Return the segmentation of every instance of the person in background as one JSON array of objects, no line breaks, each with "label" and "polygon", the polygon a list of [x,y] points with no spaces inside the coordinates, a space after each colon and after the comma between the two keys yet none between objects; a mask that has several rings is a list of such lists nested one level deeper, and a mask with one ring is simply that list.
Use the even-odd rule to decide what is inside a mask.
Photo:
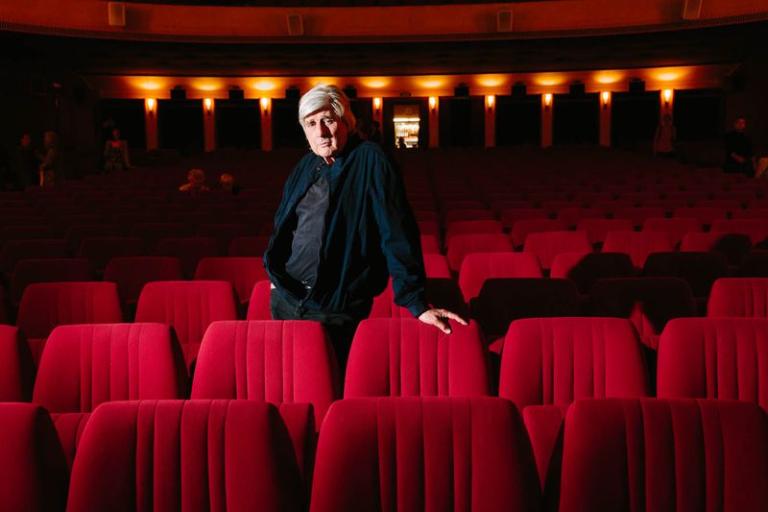
[{"label": "person in background", "polygon": [[220,190],[226,193],[233,195],[237,195],[240,191],[240,187],[237,183],[233,175],[229,173],[222,173],[219,177],[219,186]]},{"label": "person in background", "polygon": [[44,152],[40,154],[39,179],[39,185],[42,187],[51,187],[55,185],[56,176],[61,177],[61,159],[58,144],[58,135],[53,131],[46,131],[44,134]]},{"label": "person in background", "polygon": [[129,155],[127,141],[121,138],[121,134],[119,128],[114,128],[111,133],[111,137],[105,142],[103,154],[104,162],[104,168],[105,172],[120,171],[124,170],[130,167]]},{"label": "person in background", "polygon": [[211,189],[205,185],[205,174],[203,170],[198,168],[193,168],[187,172],[187,182],[181,185],[178,190],[181,192],[187,193],[193,196],[197,195],[200,193],[207,192]]},{"label": "person in background", "polygon": [[741,173],[751,177],[753,174],[753,151],[752,142],[745,132],[747,125],[745,118],[739,116],[734,123],[734,129],[726,134],[725,139],[725,160],[723,168],[726,173]]},{"label": "person in background", "polygon": [[384,291],[391,276],[395,302],[408,310],[414,317],[447,333],[451,332],[450,319],[465,325],[464,320],[450,311],[430,307],[425,300],[425,275],[418,226],[406,196],[401,176],[386,157],[380,146],[360,139],[356,133],[356,120],[346,95],[335,86],[317,85],[300,99],[298,117],[311,151],[302,158],[286,181],[282,199],[275,215],[274,230],[263,259],[272,285],[271,308],[273,319],[301,319],[319,321],[324,325],[343,368],[357,324],[370,313],[374,297]]},{"label": "person in background", "polygon": [[671,114],[665,114],[660,120],[655,133],[653,147],[653,152],[654,156],[670,157],[674,157],[674,146],[676,138],[676,131]]}]

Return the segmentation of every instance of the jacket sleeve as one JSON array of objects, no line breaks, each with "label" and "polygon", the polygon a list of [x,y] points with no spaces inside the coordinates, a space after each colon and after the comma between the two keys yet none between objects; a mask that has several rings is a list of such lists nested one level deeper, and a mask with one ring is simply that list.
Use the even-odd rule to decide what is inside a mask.
[{"label": "jacket sleeve", "polygon": [[381,248],[385,257],[389,273],[392,279],[395,303],[408,309],[415,318],[428,309],[425,298],[425,275],[418,226],[406,197],[404,186],[399,173],[382,154],[376,153],[371,190],[374,214],[381,238]]}]

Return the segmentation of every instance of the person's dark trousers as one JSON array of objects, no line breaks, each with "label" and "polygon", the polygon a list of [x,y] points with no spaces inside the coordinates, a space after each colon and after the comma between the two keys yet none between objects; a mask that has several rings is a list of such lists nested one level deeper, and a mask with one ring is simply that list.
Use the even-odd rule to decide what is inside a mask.
[{"label": "person's dark trousers", "polygon": [[366,301],[355,306],[350,314],[329,313],[304,309],[296,300],[273,288],[270,295],[270,305],[272,318],[276,320],[310,320],[322,323],[328,335],[337,357],[342,378],[345,374],[347,360],[350,348],[357,326],[361,320],[367,317],[372,307],[372,301]]}]

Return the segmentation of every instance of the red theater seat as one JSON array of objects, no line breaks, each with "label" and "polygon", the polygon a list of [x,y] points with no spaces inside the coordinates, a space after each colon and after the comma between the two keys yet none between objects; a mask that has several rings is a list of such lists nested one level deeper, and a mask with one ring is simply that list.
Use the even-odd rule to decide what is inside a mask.
[{"label": "red theater seat", "polygon": [[5,512],[52,512],[64,510],[67,492],[67,470],[65,458],[50,417],[42,407],[31,404],[11,403],[0,403],[0,507]]},{"label": "red theater seat", "polygon": [[747,235],[737,234],[730,234],[710,232],[695,232],[684,235],[680,245],[680,252],[705,252],[710,251],[722,253],[726,258],[730,265],[739,265],[743,259],[750,250],[752,246],[751,240]]},{"label": "red theater seat", "polygon": [[263,321],[221,321],[212,323],[205,334],[199,352],[191,396],[194,399],[207,398],[262,400],[278,405],[285,403],[311,403],[315,416],[315,423],[319,429],[328,406],[340,395],[340,384],[335,356],[321,324],[309,321],[288,321],[267,320]]},{"label": "red theater seat", "polygon": [[484,347],[478,327],[473,321],[468,327],[452,323],[453,333],[448,335],[413,318],[389,319],[366,319],[359,325],[352,344],[347,365],[344,398],[375,396],[481,396],[489,394]]},{"label": "red theater seat", "polygon": [[768,411],[768,319],[726,318],[682,318],[670,321],[661,336],[658,354],[658,396],[664,398],[688,397],[748,401],[759,405]]},{"label": "red theater seat", "polygon": [[19,261],[15,266],[10,279],[10,287],[9,291],[11,299],[14,305],[18,305],[25,289],[29,284],[47,282],[88,281],[94,278],[90,264],[87,259],[79,258],[66,258],[64,259],[27,259]]},{"label": "red theater seat", "polygon": [[636,272],[629,255],[622,253],[613,253],[603,252],[599,253],[579,251],[560,253],[553,259],[549,277],[556,278],[564,278],[574,282],[581,294],[587,294],[595,282],[602,278],[621,277],[632,277]]},{"label": "red theater seat", "polygon": [[135,305],[143,288],[148,282],[157,281],[178,280],[182,279],[182,269],[180,260],[176,257],[158,256],[136,256],[134,257],[117,257],[110,260],[105,269],[103,277],[105,281],[111,281],[117,284],[118,292],[122,303],[128,305]]},{"label": "red theater seat", "polygon": [[589,240],[591,244],[603,243],[608,233],[612,231],[632,231],[634,226],[632,221],[628,219],[612,218],[614,219],[598,218],[581,218],[577,225],[577,230],[586,232]]},{"label": "red theater seat", "polygon": [[118,511],[228,510],[302,511],[303,494],[300,474],[287,429],[277,409],[271,404],[248,401],[196,401],[150,401],[105,403],[94,412],[84,433],[73,468],[67,511],[72,512],[103,510]]},{"label": "red theater seat", "polygon": [[724,233],[741,234],[749,236],[752,244],[756,244],[764,240],[768,237],[768,219],[741,218],[737,219],[718,220],[714,222],[711,227],[711,232],[720,233]]},{"label": "red theater seat", "polygon": [[184,276],[188,278],[193,277],[198,263],[202,258],[209,257],[215,257],[219,255],[219,244],[215,238],[208,238],[199,237],[195,238],[165,238],[158,241],[155,251],[156,255],[175,257],[180,260]]},{"label": "red theater seat", "polygon": [[232,256],[243,257],[247,256],[256,257],[261,257],[266,249],[269,242],[269,236],[259,235],[261,236],[253,236],[237,237],[232,239],[229,245],[227,255]]},{"label": "red theater seat", "polygon": [[167,238],[192,236],[195,229],[193,224],[178,222],[150,222],[134,224],[129,233],[131,236],[140,238],[142,241],[146,250],[151,251],[155,248],[159,240]]},{"label": "red theater seat", "polygon": [[368,510],[415,510],[487,511],[508,510],[532,511],[540,509],[540,496],[531,449],[518,412],[510,402],[494,398],[369,398],[338,401],[331,406],[320,435],[310,511],[315,512],[338,512]]},{"label": "red theater seat", "polygon": [[669,234],[665,232],[652,232],[612,231],[607,234],[602,249],[603,252],[621,252],[629,254],[632,261],[636,268],[641,269],[645,263],[648,255],[654,252],[670,252],[675,250],[675,244]]},{"label": "red theater seat", "polygon": [[585,232],[579,231],[554,231],[542,233],[532,233],[527,236],[524,246],[524,252],[531,253],[535,255],[543,269],[550,269],[553,260],[558,254],[567,252],[590,251],[592,247]]},{"label": "red theater seat", "polygon": [[138,300],[136,315],[136,322],[156,322],[168,324],[173,328],[180,342],[187,364],[191,364],[196,356],[205,331],[212,322],[219,320],[237,320],[233,288],[230,283],[225,281],[154,281],[145,285]]},{"label": "red theater seat", "polygon": [[34,362],[28,345],[20,335],[16,327],[5,325],[0,325],[0,402],[21,402],[30,400],[35,376]]},{"label": "red theater seat", "polygon": [[436,234],[421,234],[420,239],[421,243],[422,251],[425,257],[432,254],[439,254],[441,253],[439,240]]},{"label": "red theater seat", "polygon": [[233,287],[241,304],[245,304],[249,301],[252,290],[257,281],[268,279],[262,259],[257,257],[205,257],[200,260],[194,276],[196,280],[218,280],[229,281]]},{"label": "red theater seat", "polygon": [[721,510],[725,512],[768,510],[768,424],[765,413],[753,404],[699,400],[610,399],[579,401],[572,406],[566,419],[559,512],[637,510],[678,511]]},{"label": "red theater seat", "polygon": [[525,244],[529,234],[555,231],[559,232],[567,229],[567,225],[563,221],[555,219],[524,219],[516,222],[512,225],[511,232],[511,236],[514,246],[521,247]]},{"label": "red theater seat", "polygon": [[473,221],[454,221],[449,224],[446,231],[446,239],[450,240],[452,236],[464,234],[497,233],[503,233],[503,227],[502,223],[496,220],[475,220]]},{"label": "red theater seat", "polygon": [[4,242],[0,251],[0,272],[9,277],[16,265],[19,261],[29,259],[59,259],[68,257],[67,244],[65,240],[55,239],[42,239],[38,240],[13,240]]},{"label": "red theater seat", "polygon": [[37,283],[27,286],[21,300],[17,320],[17,325],[22,333],[27,337],[34,360],[39,360],[47,337],[56,326],[70,324],[95,323],[118,323],[123,321],[116,286],[110,282],[65,282],[63,283]]},{"label": "red theater seat", "polygon": [[504,234],[499,233],[497,234],[477,234],[457,235],[451,238],[448,248],[447,256],[450,269],[455,272],[459,271],[463,260],[466,255],[471,253],[486,252],[513,252],[512,242],[511,244],[509,237]]},{"label": "red theater seat", "polygon": [[651,277],[678,277],[686,281],[690,286],[695,297],[700,298],[705,298],[709,295],[712,285],[716,279],[727,276],[728,272],[728,265],[724,255],[717,252],[669,252],[665,253],[653,253],[648,256],[643,269],[643,275]]},{"label": "red theater seat", "polygon": [[715,281],[712,287],[707,310],[707,317],[751,317],[764,318],[768,317],[768,278],[752,277],[754,278],[745,277],[741,278],[722,278]]},{"label": "red theater seat", "polygon": [[271,310],[271,282],[267,280],[256,281],[253,287],[248,304],[248,309],[246,315],[246,320],[268,320],[272,319]]},{"label": "red theater seat", "polygon": [[138,256],[145,254],[141,240],[138,238],[124,237],[105,237],[101,238],[86,238],[82,240],[77,256],[88,259],[94,269],[98,272],[104,270],[110,260],[117,257],[129,257]]},{"label": "red theater seat", "polygon": [[536,256],[530,253],[512,252],[496,252],[494,253],[476,253],[468,254],[463,260],[459,274],[458,283],[465,301],[467,302],[478,295],[486,279],[495,278],[538,278],[543,276]]},{"label": "red theater seat", "polygon": [[702,223],[698,218],[682,217],[675,217],[671,218],[649,218],[644,221],[642,228],[643,232],[663,232],[668,234],[674,244],[678,244],[682,239],[685,234],[691,232],[702,231]]}]

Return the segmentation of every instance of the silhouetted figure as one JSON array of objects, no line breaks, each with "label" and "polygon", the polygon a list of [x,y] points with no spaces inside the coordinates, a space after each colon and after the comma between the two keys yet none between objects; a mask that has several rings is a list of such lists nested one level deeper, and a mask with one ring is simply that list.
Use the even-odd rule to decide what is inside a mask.
[{"label": "silhouetted figure", "polygon": [[725,162],[723,167],[725,172],[730,173],[741,173],[749,176],[753,176],[753,161],[752,163],[753,151],[752,142],[745,132],[746,128],[746,121],[742,116],[734,121],[734,129],[726,134],[725,139]]},{"label": "silhouetted figure", "polygon": [[122,171],[130,167],[129,155],[127,141],[121,138],[121,134],[119,128],[114,128],[109,139],[105,142],[103,154],[104,160],[104,168],[105,172]]},{"label": "silhouetted figure", "polygon": [[676,130],[671,115],[667,114],[660,119],[654,138],[653,153],[657,156],[670,157],[674,156],[674,145],[676,138]]},{"label": "silhouetted figure", "polygon": [[61,174],[61,161],[60,152],[58,146],[58,135],[53,131],[46,131],[44,134],[44,151],[40,156],[41,163],[39,169],[39,185],[42,187],[51,187],[55,185],[55,181]]},{"label": "silhouetted figure", "polygon": [[205,185],[205,174],[203,170],[198,168],[192,168],[187,175],[187,182],[181,185],[178,190],[181,192],[187,193],[193,196],[197,195],[200,193],[207,192],[211,189]]},{"label": "silhouetted figure", "polygon": [[240,187],[237,183],[233,175],[229,173],[222,173],[219,178],[219,187],[222,192],[227,193],[233,195],[238,195],[240,191]]}]

